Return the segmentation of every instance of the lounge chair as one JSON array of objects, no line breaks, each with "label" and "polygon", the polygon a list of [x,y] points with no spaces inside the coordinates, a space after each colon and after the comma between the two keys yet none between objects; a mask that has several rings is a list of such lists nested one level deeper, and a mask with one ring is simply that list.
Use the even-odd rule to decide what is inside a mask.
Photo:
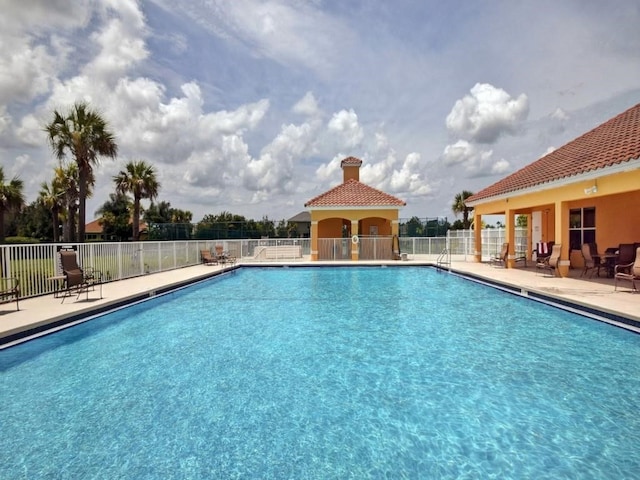
[{"label": "lounge chair", "polygon": [[215,255],[218,260],[218,262],[223,264],[228,263],[230,263],[235,264],[236,260],[235,257],[231,256],[227,251],[224,251],[224,249],[223,245],[216,245],[215,248]]},{"label": "lounge chair", "polygon": [[0,303],[8,302],[15,298],[16,304],[16,311],[19,311],[19,296],[20,292],[19,287],[19,282],[18,278],[12,277],[5,278],[0,278]]},{"label": "lounge chair", "polygon": [[203,264],[207,265],[218,264],[218,259],[213,256],[212,257],[211,251],[207,249],[204,249],[200,251],[201,255],[201,260]]},{"label": "lounge chair", "polygon": [[590,277],[592,277],[595,270],[600,277],[600,259],[598,256],[597,261],[592,255],[593,247],[589,244],[586,243],[582,245],[581,250],[584,262],[584,267],[581,276],[585,276],[590,270],[591,272]]},{"label": "lounge chair", "polygon": [[614,290],[617,290],[617,286],[618,280],[630,281],[632,285],[632,290],[639,291],[636,286],[636,282],[640,283],[640,247],[637,247],[635,254],[635,259],[633,263],[627,264],[619,264],[615,266],[614,273]]},{"label": "lounge chair", "polygon": [[82,293],[86,293],[88,298],[88,293],[90,289],[95,289],[95,285],[100,285],[100,298],[102,298],[102,277],[101,272],[90,267],[84,269],[79,266],[77,260],[77,253],[73,250],[60,250],[60,257],[63,273],[65,277],[65,289],[62,295],[62,304],[66,297],[71,295],[73,289],[77,292],[77,299]]},{"label": "lounge chair", "polygon": [[493,264],[502,265],[504,268],[506,265],[509,247],[509,243],[505,241],[502,245],[501,251],[493,256],[490,260],[490,265],[495,265]]},{"label": "lounge chair", "polygon": [[557,270],[557,265],[560,258],[561,248],[561,244],[554,244],[552,248],[550,256],[545,258],[541,261],[537,261],[536,266],[536,271],[541,270],[548,270],[552,271],[555,277]]},{"label": "lounge chair", "polygon": [[630,268],[630,264],[633,264],[634,260],[636,257],[636,248],[635,244],[631,243],[625,244],[619,244],[618,251],[617,250],[618,256],[616,260],[616,267],[621,266],[621,268],[626,268],[628,271]]},{"label": "lounge chair", "polygon": [[538,242],[536,245],[536,250],[533,252],[536,253],[536,262],[542,262],[550,257],[554,243],[553,240],[549,242]]}]

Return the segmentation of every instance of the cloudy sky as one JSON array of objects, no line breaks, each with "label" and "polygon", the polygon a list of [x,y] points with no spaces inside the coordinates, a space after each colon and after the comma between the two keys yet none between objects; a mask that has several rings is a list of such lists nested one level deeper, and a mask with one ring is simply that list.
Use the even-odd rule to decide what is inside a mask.
[{"label": "cloudy sky", "polygon": [[640,101],[640,2],[629,0],[537,0],[514,2],[503,0],[150,0],[130,0],[0,0],[0,161],[7,177],[18,175],[24,182],[27,202],[35,201],[41,182],[51,180],[56,163],[42,130],[56,109],[66,111],[75,101],[85,100],[102,113],[118,139],[119,159],[102,161],[96,169],[95,196],[88,201],[88,220],[114,190],[112,178],[129,160],[145,159],[156,167],[161,185],[159,199],[193,212],[195,222],[205,215],[226,211],[252,218],[286,219],[303,210],[305,201],[341,182],[340,159],[352,155],[362,159],[361,181],[407,201],[400,217],[454,217],[450,209],[455,194],[463,190],[478,191]]}]

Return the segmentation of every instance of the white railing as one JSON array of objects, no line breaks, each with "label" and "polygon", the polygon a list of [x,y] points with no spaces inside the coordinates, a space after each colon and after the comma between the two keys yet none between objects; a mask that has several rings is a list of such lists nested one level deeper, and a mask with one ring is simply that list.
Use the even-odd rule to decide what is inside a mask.
[{"label": "white railing", "polygon": [[[504,228],[494,228],[492,229],[484,229],[481,231],[482,243],[482,259],[487,260],[500,252],[502,244],[506,241],[507,233]],[[465,256],[474,255],[475,247],[475,234],[474,230],[449,230],[448,237],[450,241],[450,248],[453,254],[464,254]],[[527,227],[515,227],[515,251],[518,256],[531,252],[532,248],[527,241]]]},{"label": "white railing", "polygon": [[[18,277],[20,284],[21,297],[30,297],[53,293],[56,287],[55,277],[61,275],[58,251],[62,246],[73,248],[78,252],[79,264],[84,267],[92,267],[102,272],[105,281],[113,281],[200,264],[200,249],[214,250],[215,246],[222,244],[225,251],[239,260],[254,261],[289,261],[310,258],[310,239],[259,239],[146,242],[116,243],[50,244],[0,245],[0,276],[5,277]],[[445,247],[458,260],[472,260],[475,252],[473,231],[450,231],[447,237],[399,237],[400,253],[434,262]],[[388,260],[392,258],[392,237],[361,237],[356,245],[361,260]],[[353,243],[351,238],[318,239],[319,259],[324,260],[350,260]],[[502,229],[482,230],[483,259],[489,258],[499,251],[507,233]],[[516,229],[516,252],[527,251],[526,229]]]}]

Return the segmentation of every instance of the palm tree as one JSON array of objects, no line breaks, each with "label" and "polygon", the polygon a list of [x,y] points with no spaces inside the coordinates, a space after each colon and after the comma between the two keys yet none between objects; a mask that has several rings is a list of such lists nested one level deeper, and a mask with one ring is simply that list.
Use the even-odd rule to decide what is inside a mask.
[{"label": "palm tree", "polygon": [[99,113],[91,109],[86,102],[77,102],[65,116],[54,109],[54,120],[45,127],[49,142],[57,158],[63,160],[66,156],[67,152],[71,154],[77,164],[79,175],[79,205],[78,242],[84,242],[86,218],[86,199],[89,195],[89,187],[93,172],[93,166],[98,163],[100,155],[116,159],[118,149],[115,139],[106,122]]},{"label": "palm tree", "polygon": [[193,215],[192,212],[178,209],[172,209],[171,216],[171,223],[182,224],[186,224],[191,223]]},{"label": "palm tree", "polygon": [[127,163],[124,170],[119,172],[119,174],[113,177],[116,187],[117,192],[125,194],[130,193],[134,196],[133,219],[133,240],[138,242],[139,238],[140,202],[142,198],[146,198],[153,199],[157,196],[160,185],[156,177],[155,169],[144,161],[140,160]]},{"label": "palm tree", "polygon": [[4,219],[5,212],[15,209],[20,209],[24,203],[23,186],[23,181],[16,176],[6,184],[3,167],[0,165],[0,243],[4,243],[5,236]]},{"label": "palm tree", "polygon": [[466,200],[473,195],[473,192],[464,190],[460,193],[456,194],[452,207],[452,211],[456,216],[461,212],[463,216],[463,229],[469,229],[470,225],[469,217],[469,213],[474,209],[466,205]]},{"label": "palm tree", "polygon": [[[79,189],[79,173],[77,164],[71,163],[66,166],[61,165],[55,168],[55,177],[53,181],[57,184],[58,188],[64,192],[63,201],[63,207],[60,213],[64,218],[65,222],[63,230],[64,234],[64,241],[81,241],[76,236],[76,214],[78,211]],[[91,196],[92,192],[91,188],[95,182],[93,172],[91,172],[88,181],[87,197]]]},{"label": "palm tree", "polygon": [[53,239],[54,243],[59,243],[59,237],[60,215],[64,205],[65,192],[60,183],[55,177],[50,184],[44,181],[41,185],[41,189],[39,193],[38,201],[50,211],[52,216],[53,232]]}]

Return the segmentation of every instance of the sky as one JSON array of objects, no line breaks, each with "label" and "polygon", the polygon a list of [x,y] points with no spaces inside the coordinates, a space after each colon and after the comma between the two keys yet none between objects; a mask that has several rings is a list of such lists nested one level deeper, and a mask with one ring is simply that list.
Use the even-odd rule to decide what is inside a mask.
[{"label": "sky", "polygon": [[43,130],[56,109],[65,114],[76,101],[86,101],[106,119],[119,147],[117,160],[103,159],[94,169],[96,182],[93,197],[87,200],[87,223],[114,190],[113,177],[130,161],[143,160],[153,165],[161,185],[157,200],[170,202],[172,207],[192,211],[195,223],[205,215],[228,212],[252,219],[287,219],[305,210],[304,203],[342,182],[341,159],[351,155],[363,160],[359,180],[407,202],[399,217],[455,217],[451,208],[455,195],[464,190],[477,192],[640,102],[640,2],[587,0],[393,0],[147,0],[139,2],[131,0],[0,0],[0,161],[6,178],[22,178],[27,204],[36,200],[42,182],[51,180],[57,163]]}]

